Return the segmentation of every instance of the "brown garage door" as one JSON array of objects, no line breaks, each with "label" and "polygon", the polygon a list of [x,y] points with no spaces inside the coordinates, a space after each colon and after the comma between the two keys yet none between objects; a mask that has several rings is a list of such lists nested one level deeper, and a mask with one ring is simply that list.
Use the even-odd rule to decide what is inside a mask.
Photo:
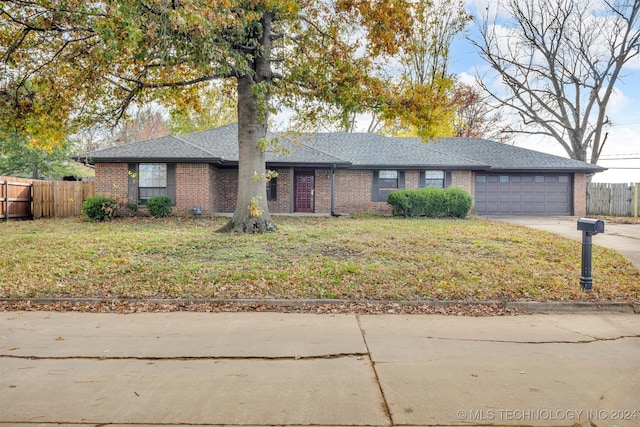
[{"label": "brown garage door", "polygon": [[475,206],[477,214],[486,215],[528,215],[541,216],[572,215],[572,187],[570,174],[484,174],[480,173],[476,175],[475,194]]}]

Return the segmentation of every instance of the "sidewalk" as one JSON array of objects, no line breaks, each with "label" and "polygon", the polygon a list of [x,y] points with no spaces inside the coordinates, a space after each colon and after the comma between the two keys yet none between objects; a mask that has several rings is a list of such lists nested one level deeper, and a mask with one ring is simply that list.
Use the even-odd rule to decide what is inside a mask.
[{"label": "sidewalk", "polygon": [[0,312],[0,425],[61,425],[252,425],[382,425],[476,426],[483,425],[586,426],[640,426],[640,316],[631,314],[575,314],[477,318],[428,315],[321,315],[266,313],[147,313],[130,315],[44,312]]}]

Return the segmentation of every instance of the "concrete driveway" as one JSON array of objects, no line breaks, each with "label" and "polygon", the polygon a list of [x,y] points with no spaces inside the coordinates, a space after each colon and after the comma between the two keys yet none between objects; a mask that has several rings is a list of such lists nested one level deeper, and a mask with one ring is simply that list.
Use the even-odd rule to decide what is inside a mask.
[{"label": "concrete driveway", "polygon": [[[592,244],[616,250],[631,262],[635,266],[640,269],[640,224],[613,224],[605,221],[605,233],[593,236]],[[577,230],[577,223],[578,217],[508,217],[496,216],[489,219],[521,225],[554,233],[564,237],[581,241],[582,237],[582,232]]]}]

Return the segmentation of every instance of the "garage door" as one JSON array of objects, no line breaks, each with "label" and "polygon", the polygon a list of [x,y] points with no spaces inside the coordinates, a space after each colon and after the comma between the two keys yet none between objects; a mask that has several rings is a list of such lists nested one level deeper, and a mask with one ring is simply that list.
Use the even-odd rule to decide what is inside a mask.
[{"label": "garage door", "polygon": [[475,195],[475,205],[477,213],[483,215],[528,215],[541,216],[572,215],[572,188],[569,174],[481,174],[476,174]]}]

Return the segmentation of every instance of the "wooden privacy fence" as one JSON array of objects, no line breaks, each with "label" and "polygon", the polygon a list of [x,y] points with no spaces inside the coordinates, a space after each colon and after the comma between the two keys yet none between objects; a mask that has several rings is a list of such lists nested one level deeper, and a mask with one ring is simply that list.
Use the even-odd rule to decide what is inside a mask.
[{"label": "wooden privacy fence", "polygon": [[630,184],[589,183],[587,187],[587,214],[592,215],[627,216],[632,216],[637,217],[640,211],[639,199],[640,183]]},{"label": "wooden privacy fence", "polygon": [[31,192],[32,180],[8,177],[0,177],[0,214],[3,219],[7,220],[11,218],[26,218],[31,217],[31,201],[32,203]]},{"label": "wooden privacy fence", "polygon": [[95,194],[95,181],[45,181],[24,179],[9,177],[0,177],[0,217],[6,220],[13,218],[59,218],[77,216],[81,215],[82,203],[89,197]]}]

